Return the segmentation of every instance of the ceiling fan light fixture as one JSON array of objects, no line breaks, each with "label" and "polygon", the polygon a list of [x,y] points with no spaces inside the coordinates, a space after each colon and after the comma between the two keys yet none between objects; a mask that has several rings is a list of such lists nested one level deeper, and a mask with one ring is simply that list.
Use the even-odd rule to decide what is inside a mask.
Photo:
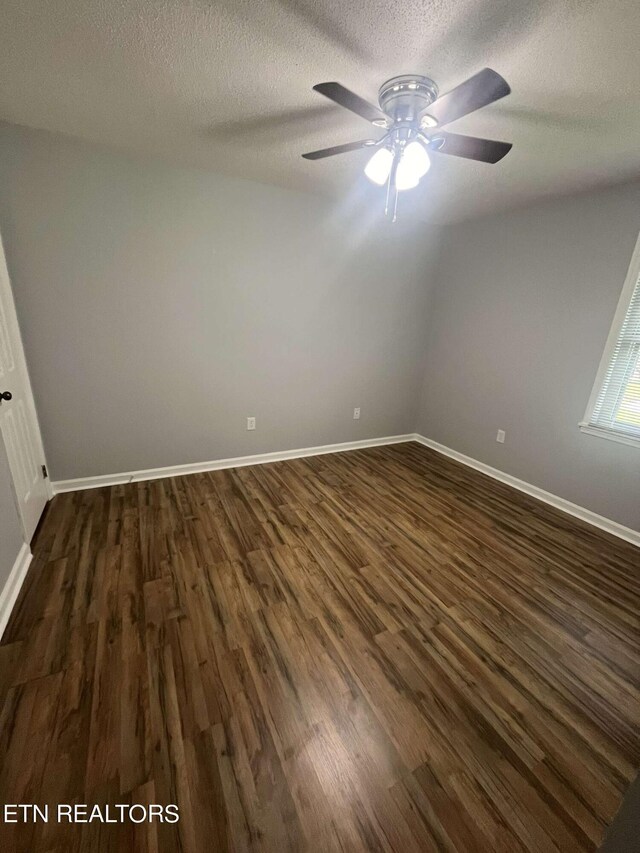
[{"label": "ceiling fan light fixture", "polygon": [[400,161],[398,165],[396,176],[396,187],[400,191],[411,189],[417,186],[420,180],[428,171],[430,167],[430,159],[425,148],[417,139],[408,144],[404,150]]},{"label": "ceiling fan light fixture", "polygon": [[412,189],[418,186],[420,179],[407,170],[403,170],[399,165],[396,175],[396,189],[400,192]]},{"label": "ceiling fan light fixture", "polygon": [[445,126],[510,94],[511,89],[505,79],[492,69],[486,67],[441,96],[433,79],[423,75],[411,74],[396,76],[383,83],[378,92],[378,106],[374,105],[335,81],[316,84],[313,89],[333,102],[387,132],[379,140],[362,140],[302,154],[305,159],[318,160],[370,146],[376,147],[364,170],[368,179],[378,186],[386,186],[385,215],[396,222],[398,192],[416,187],[430,166],[430,152],[437,151],[447,155],[490,164],[498,163],[512,148],[511,143],[441,131],[433,133],[433,128]]},{"label": "ceiling fan light fixture", "polygon": [[364,171],[367,178],[377,185],[382,186],[387,182],[392,167],[393,159],[393,154],[388,148],[384,147],[377,150],[368,161]]}]

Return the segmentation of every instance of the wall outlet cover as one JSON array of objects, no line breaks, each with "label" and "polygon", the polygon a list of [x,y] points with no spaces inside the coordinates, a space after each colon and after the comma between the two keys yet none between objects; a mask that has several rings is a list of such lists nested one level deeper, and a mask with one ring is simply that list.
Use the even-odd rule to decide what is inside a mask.
[{"label": "wall outlet cover", "polygon": [[256,418],[254,417],[247,417],[247,430],[251,431],[256,429]]},{"label": "wall outlet cover", "polygon": [[360,411],[361,411],[359,407],[353,409],[353,419],[360,419]]},{"label": "wall outlet cover", "polygon": [[505,443],[506,433],[503,429],[499,429],[497,433],[496,441],[499,443]]}]

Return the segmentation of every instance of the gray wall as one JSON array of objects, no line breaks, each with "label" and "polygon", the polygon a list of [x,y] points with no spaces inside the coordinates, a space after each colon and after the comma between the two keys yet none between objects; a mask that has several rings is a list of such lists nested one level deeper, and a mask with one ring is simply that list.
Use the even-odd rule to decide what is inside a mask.
[{"label": "gray wall", "polygon": [[[247,182],[122,156],[55,135],[0,124],[0,221],[51,472],[58,480],[410,432],[416,428],[426,436],[636,529],[640,528],[640,451],[578,431],[640,225],[640,184],[554,201],[437,230],[421,223],[390,226],[375,219],[380,207],[359,183],[339,207],[327,200]],[[258,430],[246,432],[245,417],[257,416]],[[507,429],[506,445],[495,443],[497,428]],[[353,406],[362,407],[362,420],[352,421]]]},{"label": "gray wall", "polygon": [[[415,427],[428,297],[426,278],[433,237],[424,225],[393,226],[373,220],[380,210],[361,185],[342,207],[320,198],[215,175],[117,155],[59,136],[0,124],[0,222],[52,479],[65,479],[405,433]],[[257,417],[257,431],[245,431],[246,416]],[[352,420],[353,407],[361,406],[361,421]]]},{"label": "gray wall", "polygon": [[3,590],[17,556],[23,543],[23,533],[13,495],[7,458],[4,444],[0,435],[0,595]]},{"label": "gray wall", "polygon": [[[579,430],[640,227],[640,184],[538,204],[521,210],[456,225],[447,229],[437,266],[436,281],[426,335],[424,382],[418,431],[429,438],[630,527],[640,530],[640,449],[584,434]],[[498,427],[507,430],[505,445],[495,443]]]}]

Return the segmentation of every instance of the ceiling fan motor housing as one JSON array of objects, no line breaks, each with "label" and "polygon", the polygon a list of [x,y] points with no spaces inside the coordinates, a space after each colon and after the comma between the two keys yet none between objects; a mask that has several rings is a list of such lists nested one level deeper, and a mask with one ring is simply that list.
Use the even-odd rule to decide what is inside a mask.
[{"label": "ceiling fan motor housing", "polygon": [[438,97],[438,88],[432,79],[422,75],[409,74],[394,77],[386,81],[379,90],[379,102],[381,110],[396,124],[410,124],[416,122],[421,113],[429,107]]}]

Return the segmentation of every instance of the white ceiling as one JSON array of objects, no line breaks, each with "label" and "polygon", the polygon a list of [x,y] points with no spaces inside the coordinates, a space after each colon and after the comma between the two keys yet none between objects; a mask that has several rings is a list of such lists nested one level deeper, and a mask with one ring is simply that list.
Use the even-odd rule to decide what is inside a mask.
[{"label": "white ceiling", "polygon": [[488,64],[502,74],[512,86],[511,96],[450,126],[451,130],[512,141],[515,147],[503,162],[492,166],[434,154],[432,170],[412,198],[425,218],[440,221],[523,203],[530,198],[640,176],[640,4],[633,0],[316,0],[61,0],[0,0],[0,119],[69,134],[111,146],[283,186],[344,196],[361,181],[366,150],[314,163],[300,159],[302,152],[369,136],[369,125],[310,90],[317,81],[337,80],[375,103],[378,86],[390,76],[411,71],[430,75],[444,92]]}]

